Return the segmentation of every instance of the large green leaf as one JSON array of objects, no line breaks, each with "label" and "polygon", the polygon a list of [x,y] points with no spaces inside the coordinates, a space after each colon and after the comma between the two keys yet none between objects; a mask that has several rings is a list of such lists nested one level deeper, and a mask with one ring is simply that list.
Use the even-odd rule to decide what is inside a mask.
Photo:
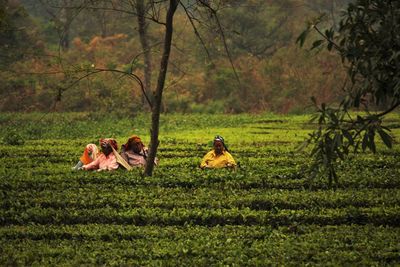
[{"label": "large green leaf", "polygon": [[381,139],[388,148],[392,148],[392,141],[393,141],[392,137],[388,134],[382,129],[379,129],[378,132],[379,136],[380,134]]}]

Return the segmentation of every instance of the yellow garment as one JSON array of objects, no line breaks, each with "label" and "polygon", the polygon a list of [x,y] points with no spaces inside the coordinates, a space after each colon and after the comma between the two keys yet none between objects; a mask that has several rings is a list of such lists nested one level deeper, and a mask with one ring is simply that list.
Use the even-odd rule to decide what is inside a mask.
[{"label": "yellow garment", "polygon": [[200,165],[201,168],[209,167],[210,168],[219,168],[236,166],[236,163],[234,159],[230,153],[226,151],[223,151],[221,155],[216,155],[214,150],[212,150],[209,152],[204,156],[202,161]]}]

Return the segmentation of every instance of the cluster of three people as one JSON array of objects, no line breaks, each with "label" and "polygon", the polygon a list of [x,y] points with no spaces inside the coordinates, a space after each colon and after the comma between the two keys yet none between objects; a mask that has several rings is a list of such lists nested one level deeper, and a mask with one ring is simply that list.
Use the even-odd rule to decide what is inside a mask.
[{"label": "cluster of three people", "polygon": [[[88,144],[78,162],[72,170],[95,170],[99,171],[108,170],[115,170],[121,166],[129,170],[135,167],[143,167],[145,166],[148,154],[148,149],[137,135],[133,135],[128,140],[121,148],[121,152],[118,154],[118,145],[116,140],[112,138],[100,139],[100,145],[101,149],[100,152],[95,144]],[[236,162],[229,152],[222,137],[218,135],[213,139],[213,149],[206,154],[201,161],[200,168],[222,168],[226,167],[231,168],[236,168]],[[156,158],[154,162],[157,166],[159,160]]]},{"label": "cluster of three people", "polygon": [[[121,146],[121,152],[118,154],[118,145],[116,139],[110,138],[100,139],[99,143],[100,147],[100,152],[95,144],[87,144],[83,153],[75,167],[72,168],[75,170],[95,170],[99,171],[108,170],[113,170],[117,169],[121,166],[127,169],[131,169],[133,167],[141,167],[145,166],[148,154],[148,150],[144,145],[140,138],[136,135],[132,135],[125,144]],[[157,164],[157,158],[154,163]]]}]

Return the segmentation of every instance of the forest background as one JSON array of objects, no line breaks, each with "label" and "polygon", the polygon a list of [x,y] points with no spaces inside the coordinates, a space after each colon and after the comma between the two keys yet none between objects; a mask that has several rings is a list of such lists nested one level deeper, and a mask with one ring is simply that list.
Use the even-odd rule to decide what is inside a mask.
[{"label": "forest background", "polygon": [[[337,53],[317,49],[311,50],[299,48],[295,42],[309,19],[326,12],[326,27],[336,26],[342,10],[350,0],[232,0],[223,2],[218,12],[226,44],[235,70],[231,65],[220,30],[212,26],[212,17],[203,19],[197,28],[207,51],[196,36],[190,21],[182,8],[178,8],[174,22],[175,31],[163,101],[162,112],[234,113],[251,112],[301,113],[312,109],[311,95],[320,102],[331,103],[338,102],[344,94],[342,88],[346,72]],[[2,44],[0,48],[0,111],[94,111],[123,114],[133,114],[148,108],[140,88],[131,80],[122,78],[116,74],[106,72],[78,79],[73,70],[85,70],[104,68],[135,72],[142,79],[144,62],[135,13],[118,12],[118,7],[130,1],[118,0],[109,1],[114,9],[105,4],[97,9],[77,8],[74,0],[49,1],[45,0],[2,0],[0,40]],[[148,23],[147,27],[152,54],[152,66],[157,67],[161,54],[163,33],[157,24]],[[152,73],[152,84],[156,83],[156,72]]]}]

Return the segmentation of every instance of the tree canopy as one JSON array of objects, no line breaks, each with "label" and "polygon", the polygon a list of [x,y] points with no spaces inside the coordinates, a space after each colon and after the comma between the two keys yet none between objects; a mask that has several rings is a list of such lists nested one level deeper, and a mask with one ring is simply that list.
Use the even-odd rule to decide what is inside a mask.
[{"label": "tree canopy", "polygon": [[[298,112],[311,107],[308,98],[313,95],[323,100],[336,101],[341,93],[336,87],[336,80],[344,77],[344,70],[340,67],[340,58],[328,52],[313,56],[307,51],[298,49],[294,44],[296,35],[305,19],[320,10],[332,10],[331,6],[320,1],[311,1],[304,5],[295,0],[277,1],[224,1],[210,1],[220,21],[218,27],[214,16],[203,11],[195,1],[182,1],[187,8],[178,7],[175,17],[176,33],[171,51],[171,68],[166,84],[168,88],[165,93],[162,108],[164,112]],[[62,94],[61,101],[57,106],[58,111],[111,111],[131,114],[133,110],[140,110],[145,106],[140,88],[128,80],[112,79],[116,75],[106,73],[75,84],[69,83],[77,70],[76,66],[86,69],[93,65],[100,68],[110,67],[123,71],[131,69],[144,80],[144,65],[158,66],[161,48],[161,24],[154,22],[165,10],[154,16],[146,9],[147,29],[149,46],[152,52],[147,60],[141,56],[142,50],[138,28],[136,1],[125,1],[19,0],[14,2],[26,11],[28,18],[34,22],[30,26],[38,33],[34,35],[42,46],[44,57],[33,62],[26,59],[21,61],[22,69],[15,60],[7,69],[18,73],[1,80],[8,81],[1,84],[2,100],[0,104],[0,110],[47,110],[49,97],[56,100],[60,87],[69,87]],[[33,81],[28,86],[23,85],[24,91],[18,99],[25,105],[15,105],[16,98],[11,97],[12,83],[23,83],[21,79]],[[343,1],[336,1],[333,13],[336,17]],[[27,77],[27,73],[57,73],[44,78],[39,74]],[[150,85],[156,85],[156,72],[150,76]],[[146,8],[152,8],[151,1],[143,1]],[[225,35],[225,45],[220,35],[222,30]],[[124,104],[127,98],[132,100],[130,105]],[[61,75],[66,69],[69,77]],[[202,43],[193,30],[193,24]],[[227,50],[231,55],[232,63],[227,55]],[[60,43],[61,35],[65,40]],[[236,72],[231,72],[234,65]],[[0,73],[3,78],[6,73]],[[5,54],[12,52],[8,49]]]}]

